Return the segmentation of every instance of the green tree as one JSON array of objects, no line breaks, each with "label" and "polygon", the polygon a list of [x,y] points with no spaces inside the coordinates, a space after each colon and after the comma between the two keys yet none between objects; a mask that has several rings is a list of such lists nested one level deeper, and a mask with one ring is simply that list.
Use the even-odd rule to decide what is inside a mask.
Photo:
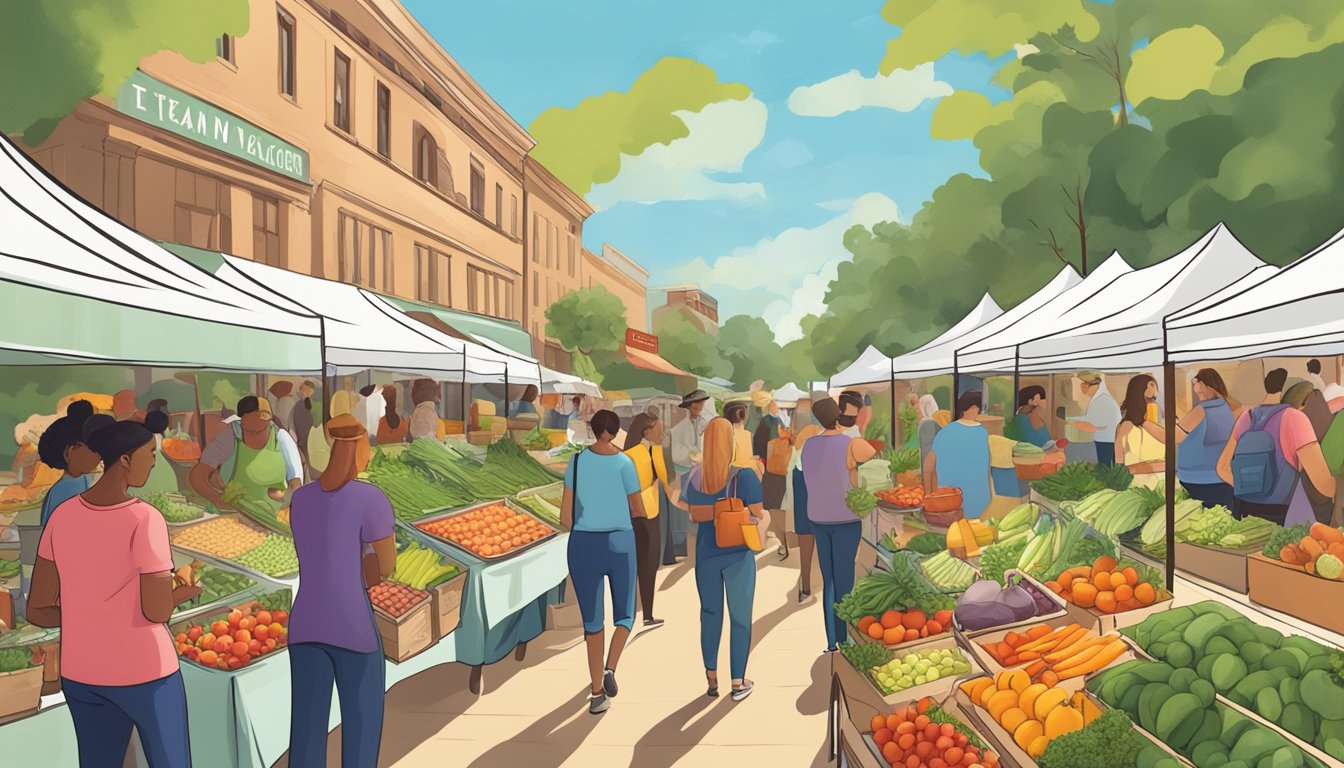
[{"label": "green tree", "polygon": [[166,50],[173,50],[193,62],[208,62],[216,56],[215,41],[222,33],[241,37],[249,28],[248,0],[115,0],[93,3],[70,0],[24,0],[7,4],[5,23],[0,29],[0,70],[8,74],[0,81],[0,133],[21,134],[28,145],[38,146],[81,101],[90,97],[113,94],[145,57]]},{"label": "green tree", "polygon": [[547,308],[545,315],[547,319],[546,334],[560,342],[566,350],[590,354],[594,351],[618,351],[624,342],[626,325],[625,304],[614,294],[601,285],[570,292]]},{"label": "green tree", "polygon": [[715,337],[704,332],[685,311],[661,313],[653,329],[659,340],[659,352],[662,357],[681,369],[706,378],[732,378],[733,368],[721,355]]}]

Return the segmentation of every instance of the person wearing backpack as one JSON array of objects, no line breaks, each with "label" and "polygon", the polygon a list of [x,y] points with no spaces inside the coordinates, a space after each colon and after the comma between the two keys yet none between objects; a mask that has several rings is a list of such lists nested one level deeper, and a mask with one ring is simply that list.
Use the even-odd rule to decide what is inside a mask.
[{"label": "person wearing backpack", "polygon": [[682,498],[689,507],[692,521],[696,523],[695,575],[701,606],[701,648],[708,686],[707,697],[718,697],[718,659],[722,633],[725,596],[730,627],[731,698],[739,702],[751,694],[754,685],[745,675],[750,647],[756,571],[754,552],[760,550],[764,530],[768,529],[769,516],[763,507],[764,494],[759,477],[753,469],[733,466],[733,425],[725,418],[714,418],[703,433],[702,463],[692,471]]},{"label": "person wearing backpack", "polygon": [[[611,410],[598,410],[589,423],[597,442],[573,457],[566,470],[561,512],[562,525],[570,531],[567,556],[570,573],[583,621],[591,681],[590,714],[606,712],[618,691],[615,674],[622,651],[633,628],[636,594],[636,540],[632,521],[646,519],[636,464],[613,443],[620,429],[620,418]],[[610,590],[615,629],[604,666],[603,662],[604,638],[604,578]]]},{"label": "person wearing backpack", "polygon": [[1238,518],[1250,516],[1260,517],[1282,525],[1313,522],[1313,520],[1288,520],[1288,510],[1303,471],[1316,489],[1324,495],[1333,496],[1336,487],[1335,478],[1330,472],[1310,421],[1302,411],[1282,401],[1287,372],[1279,368],[1269,371],[1264,380],[1266,397],[1262,404],[1246,411],[1238,419],[1218,465],[1218,475],[1232,486],[1236,507],[1233,511]]}]

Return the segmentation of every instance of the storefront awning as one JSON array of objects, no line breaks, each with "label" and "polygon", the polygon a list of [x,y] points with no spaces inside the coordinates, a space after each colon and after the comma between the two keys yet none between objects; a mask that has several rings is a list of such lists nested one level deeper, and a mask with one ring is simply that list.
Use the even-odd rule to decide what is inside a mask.
[{"label": "storefront awning", "polygon": [[525,359],[532,360],[532,340],[529,334],[516,324],[420,302],[389,296],[382,297],[406,313],[429,313],[473,341],[507,354],[521,356]]},{"label": "storefront awning", "polygon": [[[496,340],[478,331],[485,330],[502,337],[515,333],[522,335],[523,342],[513,339],[511,344],[530,350],[530,337],[519,328],[506,323],[423,303],[380,294],[374,294],[411,318],[447,335],[465,342],[470,350],[490,350],[491,355],[477,354],[477,358],[489,358],[498,362],[490,371],[501,373],[497,376],[482,376],[470,371],[469,380],[475,383],[503,383],[503,371],[507,370],[509,383],[527,383],[538,384],[542,382],[539,363],[526,352],[519,352],[511,345]],[[479,329],[475,334],[465,331],[468,327]]]},{"label": "storefront awning", "polygon": [[643,350],[626,345],[625,350],[626,359],[634,366],[644,370],[676,376],[684,376],[697,378],[693,375],[676,367],[656,353]]},{"label": "storefront awning", "polygon": [[556,371],[543,366],[540,368],[542,383],[542,391],[546,393],[561,394],[575,394],[593,397],[601,397],[601,391],[598,386],[577,376]]}]

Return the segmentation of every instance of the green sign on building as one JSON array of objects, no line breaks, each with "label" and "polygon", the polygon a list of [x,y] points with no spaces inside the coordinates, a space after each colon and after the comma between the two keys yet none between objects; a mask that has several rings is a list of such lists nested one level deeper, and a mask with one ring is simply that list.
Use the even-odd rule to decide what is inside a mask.
[{"label": "green sign on building", "polygon": [[309,182],[308,153],[246,121],[137,70],[117,91],[116,107],[120,112],[260,166],[303,182]]}]

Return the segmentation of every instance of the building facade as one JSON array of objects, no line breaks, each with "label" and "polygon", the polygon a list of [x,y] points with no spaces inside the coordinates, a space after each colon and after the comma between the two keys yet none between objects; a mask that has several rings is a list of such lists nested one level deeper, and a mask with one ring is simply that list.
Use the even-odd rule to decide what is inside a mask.
[{"label": "building facade", "polygon": [[534,356],[548,367],[564,372],[570,372],[570,355],[559,342],[546,334],[546,309],[565,295],[585,285],[585,259],[581,256],[583,223],[594,211],[584,200],[556,178],[542,165],[529,157],[524,162],[524,254],[523,277],[527,297],[522,314],[523,327],[532,335]]},{"label": "building facade", "polygon": [[650,329],[647,306],[647,285],[649,273],[636,262],[609,244],[605,244],[600,255],[584,249],[582,253],[586,277],[585,286],[602,285],[617,295],[625,305],[628,328],[647,333]]},{"label": "building facade", "polygon": [[658,289],[658,294],[663,303],[652,310],[652,327],[659,327],[661,317],[670,313],[683,313],[693,321],[702,332],[709,334],[717,334],[719,329],[719,318],[717,301],[697,286],[691,285],[682,285]]},{"label": "building facade", "polygon": [[[249,32],[240,37],[221,37],[215,61],[198,65],[170,52],[148,57],[114,97],[85,100],[32,155],[46,169],[81,196],[150,238],[213,249],[320,277],[354,283],[379,292],[522,323],[526,314],[524,250],[525,157],[535,143],[461,68],[396,0],[251,0]],[[552,211],[557,229],[587,216],[569,200],[555,199]]]}]

